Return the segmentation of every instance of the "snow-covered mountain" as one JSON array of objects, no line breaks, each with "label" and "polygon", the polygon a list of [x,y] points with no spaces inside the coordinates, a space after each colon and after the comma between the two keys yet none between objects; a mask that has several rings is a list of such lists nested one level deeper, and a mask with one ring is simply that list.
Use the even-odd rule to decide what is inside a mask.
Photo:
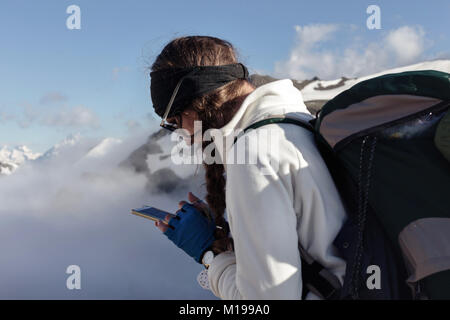
[{"label": "snow-covered mountain", "polygon": [[26,146],[19,146],[11,149],[4,145],[0,150],[0,174],[8,175],[13,173],[17,168],[25,162],[39,158],[42,155],[38,153],[34,153]]},{"label": "snow-covered mountain", "polygon": [[202,165],[198,164],[194,164],[174,165],[171,155],[177,143],[171,140],[170,132],[164,129],[161,129],[150,135],[145,143],[131,153],[125,160],[121,162],[120,166],[131,168],[136,172],[145,174],[148,180],[147,189],[150,193],[169,193],[181,190],[188,190],[200,193],[203,193],[204,171]]},{"label": "snow-covered mountain", "polygon": [[321,100],[322,101],[327,101],[356,84],[362,81],[387,74],[404,72],[408,71],[429,70],[435,70],[450,73],[450,60],[439,60],[433,61],[424,62],[408,66],[388,70],[372,75],[354,79],[341,78],[336,80],[326,81],[317,80],[312,82],[305,86],[302,90],[303,97],[306,102]]},{"label": "snow-covered mountain", "polygon": [[100,158],[104,156],[114,149],[114,147],[122,143],[122,140],[114,138],[105,138],[99,143],[90,149],[88,153],[85,156],[85,158]]},{"label": "snow-covered mountain", "polygon": [[[450,60],[436,60],[423,62],[412,65],[391,69],[381,72],[363,77],[350,79],[345,77],[333,80],[321,80],[317,78],[314,78],[310,80],[293,80],[294,85],[302,92],[304,101],[308,108],[313,114],[318,110],[329,100],[358,83],[365,80],[387,74],[404,72],[408,71],[431,70],[435,70],[450,73]],[[251,78],[252,82],[257,86],[259,86],[272,81],[279,80],[268,76],[252,75]]]},{"label": "snow-covered mountain", "polygon": [[53,161],[57,163],[65,162],[68,164],[85,164],[97,162],[114,150],[114,148],[123,142],[115,138],[107,138],[100,140],[93,140],[83,139],[79,134],[67,136],[64,140],[58,143],[52,147],[43,154],[33,152],[26,146],[21,146],[10,149],[6,145],[0,149],[0,175],[10,175],[27,162],[33,164],[39,164],[48,163]]},{"label": "snow-covered mountain", "polygon": [[63,140],[52,147],[36,160],[38,162],[47,162],[52,161],[56,158],[64,157],[69,162],[73,164],[81,162],[92,161],[100,159],[109,153],[114,151],[114,148],[122,143],[122,140],[110,137],[99,140],[97,139],[90,139],[84,138],[79,134],[71,134]]},{"label": "snow-covered mountain", "polygon": [[80,140],[81,137],[80,134],[70,134],[62,141],[58,143],[45,152],[40,158],[39,156],[39,160],[50,159],[53,157],[57,156],[59,154],[65,149],[72,147],[77,144]]}]

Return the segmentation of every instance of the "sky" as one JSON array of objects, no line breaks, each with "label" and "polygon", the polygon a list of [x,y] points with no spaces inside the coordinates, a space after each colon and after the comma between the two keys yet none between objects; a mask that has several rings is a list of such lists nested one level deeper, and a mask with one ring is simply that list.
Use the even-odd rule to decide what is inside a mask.
[{"label": "sky", "polygon": [[[354,77],[420,61],[449,57],[450,43],[448,39],[450,4],[448,0],[420,1],[285,1],[252,0],[248,1],[146,1],[130,0],[126,1],[82,0],[60,1],[2,0],[0,4],[0,146],[26,145],[36,152],[44,152],[70,134],[79,133],[83,136],[124,138],[136,132],[145,132],[155,125],[157,118],[153,111],[149,91],[148,68],[165,44],[175,37],[187,35],[210,35],[228,40],[237,48],[241,62],[247,65],[251,73],[269,74],[277,77],[334,79],[343,76]],[[381,29],[369,30],[366,24],[368,18],[367,7],[374,4],[381,9]],[[70,5],[78,5],[81,11],[81,29],[68,30],[66,21],[70,15],[66,11]]]}]

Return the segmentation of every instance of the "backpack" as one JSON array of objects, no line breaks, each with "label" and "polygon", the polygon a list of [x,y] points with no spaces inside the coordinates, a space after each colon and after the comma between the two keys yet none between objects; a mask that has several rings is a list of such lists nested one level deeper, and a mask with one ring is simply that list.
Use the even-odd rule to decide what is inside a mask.
[{"label": "backpack", "polygon": [[[348,217],[333,243],[347,262],[346,272],[343,285],[329,272],[300,247],[302,263],[303,295],[309,290],[326,299],[450,299],[450,74],[436,71],[414,71],[381,76],[358,83],[326,103],[315,118],[308,122],[283,116],[276,116],[251,124],[245,131],[273,123],[289,123],[301,126],[313,132],[316,144],[331,174],[345,206]],[[378,275],[378,280],[370,285],[372,273]]]}]

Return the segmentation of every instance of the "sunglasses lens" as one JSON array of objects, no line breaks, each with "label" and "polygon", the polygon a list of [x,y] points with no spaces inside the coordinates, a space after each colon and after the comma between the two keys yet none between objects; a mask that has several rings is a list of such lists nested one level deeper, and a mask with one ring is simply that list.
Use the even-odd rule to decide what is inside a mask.
[{"label": "sunglasses lens", "polygon": [[176,125],[173,125],[165,123],[166,124],[161,124],[161,128],[162,127],[170,131],[174,131],[178,128],[177,127]]}]

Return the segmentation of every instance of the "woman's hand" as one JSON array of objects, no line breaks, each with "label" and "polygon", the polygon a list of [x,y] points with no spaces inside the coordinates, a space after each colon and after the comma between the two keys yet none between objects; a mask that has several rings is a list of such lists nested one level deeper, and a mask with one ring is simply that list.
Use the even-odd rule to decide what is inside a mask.
[{"label": "woman's hand", "polygon": [[204,252],[211,247],[215,239],[214,234],[216,227],[213,219],[207,216],[209,211],[208,206],[190,192],[188,196],[190,203],[182,200],[179,204],[180,209],[175,217],[166,216],[167,225],[162,222],[157,222],[156,225],[171,241],[200,263]]},{"label": "woman's hand", "polygon": [[[196,196],[191,192],[189,192],[188,195],[188,199],[191,205],[192,205],[198,210],[208,217],[208,219],[213,219],[212,215],[207,204]],[[166,224],[162,222],[158,221],[154,223],[156,227],[163,232],[164,232],[169,228],[167,224]],[[180,201],[179,204],[179,209],[181,209],[183,205],[187,203],[186,201]],[[165,220],[168,224],[169,222],[171,217],[170,215],[166,215]]]}]

